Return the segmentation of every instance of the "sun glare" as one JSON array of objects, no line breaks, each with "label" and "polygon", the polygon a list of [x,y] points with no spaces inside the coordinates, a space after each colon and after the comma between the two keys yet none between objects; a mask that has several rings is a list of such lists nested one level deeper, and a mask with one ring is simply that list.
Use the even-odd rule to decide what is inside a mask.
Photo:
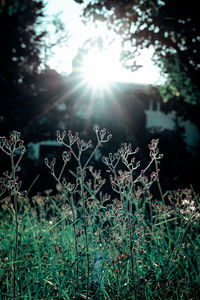
[{"label": "sun glare", "polygon": [[113,56],[112,53],[107,50],[103,50],[101,51],[97,49],[93,49],[93,50],[89,52],[87,56],[84,58],[83,67],[83,71],[85,79],[88,83],[94,86],[98,87],[102,87],[107,85],[112,81],[115,79],[116,73],[117,68],[116,61]]},{"label": "sun glare", "polygon": [[60,45],[56,45],[53,49],[54,54],[48,58],[48,63],[51,67],[61,73],[70,74],[73,68],[71,63],[74,58],[77,51],[88,39],[94,39],[102,36],[104,47],[101,52],[95,49],[89,52],[87,57],[85,57],[84,66],[85,79],[91,84],[96,85],[103,85],[112,81],[123,82],[146,83],[158,83],[161,79],[162,83],[166,80],[160,78],[160,70],[152,63],[151,58],[154,50],[149,48],[141,51],[141,56],[137,58],[136,63],[144,66],[136,72],[132,73],[128,70],[123,69],[120,62],[121,40],[119,36],[113,32],[107,29],[107,25],[101,22],[93,24],[93,22],[86,25],[82,23],[80,18],[81,10],[80,6],[72,0],[63,0],[57,1],[58,5],[55,6],[55,0],[48,0],[48,10],[49,15],[55,14],[55,9],[64,13],[60,16],[65,24],[67,19],[67,28],[69,28],[70,37],[68,43],[68,47],[60,47]]}]

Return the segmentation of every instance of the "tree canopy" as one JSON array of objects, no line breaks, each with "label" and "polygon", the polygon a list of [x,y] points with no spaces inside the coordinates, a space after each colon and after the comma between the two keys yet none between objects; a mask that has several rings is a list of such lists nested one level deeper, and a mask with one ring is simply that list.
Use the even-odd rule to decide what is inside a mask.
[{"label": "tree canopy", "polygon": [[[31,125],[34,120],[42,118],[42,114],[55,100],[59,95],[58,87],[62,82],[61,78],[57,72],[49,69],[45,62],[45,58],[43,54],[45,47],[49,48],[53,45],[47,25],[45,29],[46,21],[44,13],[45,0],[5,0],[0,2],[0,74],[1,105],[0,116],[0,134],[5,135],[14,128],[20,131],[27,132],[28,140],[34,140],[35,136],[35,132],[42,133],[41,124],[34,123],[34,126]],[[54,40],[59,43],[67,38],[58,15],[57,18],[51,18],[52,25],[51,28],[55,29]],[[43,130],[48,131],[48,124],[42,125]]]},{"label": "tree canopy", "polygon": [[24,83],[37,72],[41,62],[40,56],[41,42],[43,37],[46,33],[44,29],[40,34],[36,29],[36,26],[40,24],[41,19],[44,15],[43,14],[44,3],[41,1],[15,0],[7,1],[1,1],[0,10],[0,33],[1,43],[0,50],[1,80],[0,78],[1,93],[5,90],[9,90],[11,86],[17,86],[21,83]]},{"label": "tree canopy", "polygon": [[179,0],[175,1],[171,0],[93,0],[74,0],[79,3],[82,3],[84,8],[83,13],[84,18],[95,21],[99,20],[104,21],[108,24],[108,27],[113,29],[121,36],[124,49],[123,57],[130,68],[133,63],[133,59],[136,53],[141,49],[153,46],[155,51],[155,60],[165,74],[167,74],[167,80],[166,85],[162,87],[161,92],[166,100],[173,97],[182,97],[184,101],[192,103],[200,103],[200,93],[198,89],[200,70],[200,58],[199,54],[200,46],[200,27],[198,5],[198,1],[193,0],[189,2]]}]

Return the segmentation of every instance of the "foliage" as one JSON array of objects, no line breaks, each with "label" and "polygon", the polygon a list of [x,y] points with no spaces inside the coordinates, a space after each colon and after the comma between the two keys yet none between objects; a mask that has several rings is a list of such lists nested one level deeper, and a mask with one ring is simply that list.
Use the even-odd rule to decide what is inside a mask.
[{"label": "foliage", "polygon": [[[134,66],[133,58],[140,49],[147,48],[153,45],[155,52],[155,60],[162,68],[163,72],[168,75],[168,80],[167,85],[169,89],[166,99],[174,96],[174,89],[180,94],[183,88],[183,94],[182,96],[185,101],[190,101],[190,103],[199,103],[198,83],[200,70],[200,62],[198,53],[200,44],[200,31],[198,9],[198,4],[196,1],[188,2],[168,0],[154,0],[150,1],[136,0],[114,1],[106,0],[89,1],[81,0],[74,0],[83,4],[83,16],[88,19],[104,21],[119,34],[123,41],[124,51],[123,59],[129,67]],[[188,95],[191,95],[191,88],[194,95],[190,100]],[[185,78],[189,81],[184,85]]]},{"label": "foliage", "polygon": [[[1,42],[0,51],[1,55],[0,62],[1,67],[0,88],[1,90],[0,135],[6,135],[10,133],[13,127],[25,134],[27,129],[29,132],[26,137],[27,143],[29,135],[34,141],[34,130],[38,131],[38,123],[48,109],[61,93],[56,89],[62,82],[61,78],[56,71],[49,70],[46,60],[51,51],[54,44],[60,45],[62,43],[66,42],[67,34],[61,21],[58,15],[47,20],[44,14],[45,1],[11,0],[13,1],[0,1],[0,36]],[[38,121],[33,129],[32,124],[36,120]],[[42,128],[47,131],[48,124]],[[50,30],[53,36],[50,38]],[[60,117],[58,112],[56,118]]]},{"label": "foliage", "polygon": [[[45,191],[46,196],[37,195],[30,200],[27,192],[23,193],[21,183],[14,173],[19,170],[19,163],[25,150],[23,143],[18,132],[14,131],[8,140],[1,136],[0,147],[11,159],[12,170],[1,179],[1,200],[0,265],[1,299],[7,299],[14,296],[25,299],[134,299],[184,299],[188,297],[192,299],[197,299],[200,291],[199,280],[199,248],[200,244],[199,235],[199,227],[200,209],[198,196],[190,189],[170,191],[163,195],[159,180],[159,162],[162,157],[159,153],[158,147],[158,140],[152,140],[149,146],[150,162],[139,171],[140,163],[135,161],[139,149],[132,150],[131,145],[124,144],[114,155],[110,153],[102,158],[107,172],[110,171],[110,183],[117,196],[112,199],[107,195],[103,193],[103,186],[108,183],[102,178],[102,172],[90,167],[90,160],[100,146],[109,140],[112,136],[105,130],[95,125],[94,129],[97,141],[94,147],[92,141],[85,142],[76,134],[57,131],[57,141],[65,146],[67,151],[62,154],[63,166],[59,172],[56,167],[56,159],[45,159],[46,164],[58,185],[59,194],[52,196],[50,191]],[[151,184],[157,184],[161,195],[157,200],[152,197],[151,190]],[[74,158],[77,165],[76,172],[70,171],[68,164]],[[149,171],[155,163],[156,172]],[[71,172],[73,182],[68,179]],[[85,155],[89,151],[89,158]]]},{"label": "foliage", "polygon": [[39,34],[36,30],[36,25],[41,24],[41,20],[44,15],[43,12],[44,5],[42,1],[31,1],[23,0],[21,1],[4,1],[4,5],[2,4],[0,12],[0,26],[1,48],[1,78],[0,85],[2,91],[6,90],[8,92],[10,87],[15,88],[21,83],[26,83],[26,87],[31,88],[30,78],[37,72],[41,63],[40,55],[42,39],[46,33],[43,29]]},{"label": "foliage", "polygon": [[40,56],[42,39],[46,33],[44,30],[39,33],[36,28],[41,22],[44,15],[43,12],[44,5],[42,1],[13,0],[11,1],[2,1],[0,9],[0,33],[1,45],[0,50],[1,56],[0,61],[1,67],[0,90],[1,88],[1,117],[3,121],[1,125],[1,134],[5,134],[11,131],[8,124],[20,130],[25,127],[24,123],[28,118],[30,121],[30,115],[33,110],[35,96],[38,92],[37,85],[38,74],[41,62]]},{"label": "foliage", "polygon": [[168,54],[168,56],[163,58],[162,59],[160,64],[163,71],[167,74],[168,74],[166,82],[159,89],[164,101],[166,102],[171,99],[175,101],[179,100],[183,100],[188,103],[191,104],[198,104],[199,102],[200,97],[200,93],[198,89],[193,85],[192,79],[188,74],[186,66],[180,61],[179,57],[175,54]]},{"label": "foliage", "polygon": [[35,0],[31,1],[25,0],[13,0],[11,1],[2,1],[0,8],[0,24],[1,52],[1,77],[0,82],[1,90],[5,91],[5,95],[15,95],[16,91],[26,89],[34,93],[37,86],[38,75],[41,71],[41,69],[48,68],[47,61],[49,55],[52,55],[52,48],[56,45],[61,45],[66,44],[68,37],[65,27],[58,14],[48,19],[43,12],[46,4],[44,0]]}]

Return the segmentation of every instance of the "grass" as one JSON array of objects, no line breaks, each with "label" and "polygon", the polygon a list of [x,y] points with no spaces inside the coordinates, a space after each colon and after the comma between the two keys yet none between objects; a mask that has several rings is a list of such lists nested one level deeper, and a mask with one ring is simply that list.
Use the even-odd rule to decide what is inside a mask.
[{"label": "grass", "polygon": [[[0,270],[0,299],[163,299],[199,299],[200,289],[200,268],[199,251],[200,247],[199,228],[200,209],[199,204],[199,198],[191,187],[183,190],[169,191],[163,194],[159,178],[159,162],[162,157],[158,150],[158,140],[152,140],[149,146],[149,163],[140,170],[140,163],[136,160],[139,149],[132,150],[132,145],[126,144],[115,153],[102,158],[106,169],[110,175],[110,179],[106,181],[103,177],[102,173],[91,166],[93,157],[98,148],[112,137],[106,130],[95,126],[96,144],[92,147],[92,141],[86,142],[79,138],[77,133],[73,135],[71,131],[61,133],[57,130],[57,141],[67,147],[62,156],[63,164],[58,171],[55,159],[45,159],[45,163],[55,180],[59,193],[54,196],[49,189],[45,196],[37,195],[29,199],[28,193],[22,190],[22,184],[18,178],[19,164],[25,152],[24,142],[20,138],[20,134],[14,130],[8,141],[3,136],[0,140],[0,148],[11,158],[11,170],[5,173],[1,179]],[[110,184],[116,196],[112,198],[108,195],[103,193],[103,186]],[[151,192],[152,185],[158,185],[160,196],[155,200]],[[75,170],[69,170],[68,165],[71,159],[75,160],[76,166]],[[69,174],[72,179],[68,182]]]}]

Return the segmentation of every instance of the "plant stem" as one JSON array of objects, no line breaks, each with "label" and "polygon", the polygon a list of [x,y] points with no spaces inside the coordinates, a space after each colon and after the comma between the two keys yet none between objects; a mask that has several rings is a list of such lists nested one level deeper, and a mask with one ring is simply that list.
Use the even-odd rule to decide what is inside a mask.
[{"label": "plant stem", "polygon": [[83,200],[83,211],[84,223],[84,227],[85,241],[86,249],[87,255],[86,253],[87,261],[87,276],[86,274],[87,279],[86,294],[86,299],[88,299],[89,287],[89,274],[90,270],[89,259],[89,253],[88,242],[87,225],[86,208],[86,206],[84,194],[84,189],[83,182],[84,178],[83,177],[83,173],[81,173],[81,180],[80,184],[81,188],[81,197]]},{"label": "plant stem", "polygon": [[[165,205],[163,194],[162,189],[160,184],[159,175],[157,178],[157,183],[159,191],[162,201],[163,205]],[[158,163],[156,159],[155,160],[155,165],[156,173],[159,174],[159,172]]]},{"label": "plant stem", "polygon": [[[156,173],[158,174],[157,181],[156,179],[158,187],[162,201],[163,207],[165,210],[165,203],[163,194],[162,189],[160,184],[159,175],[158,161],[155,158],[155,165]],[[171,241],[170,236],[171,236],[167,220],[166,213],[164,218],[166,222],[166,226],[169,242],[169,249],[171,249]]]},{"label": "plant stem", "polygon": [[77,234],[76,233],[76,215],[73,199],[72,200],[72,206],[73,222],[74,237],[75,251],[75,256],[77,261],[76,266],[76,279],[77,285],[76,289],[78,289],[79,285],[79,267],[78,252]]},{"label": "plant stem", "polygon": [[11,161],[12,175],[14,183],[13,200],[14,198],[14,208],[15,220],[14,218],[15,224],[15,237],[14,254],[13,271],[13,297],[15,300],[16,292],[16,279],[17,265],[16,260],[17,262],[18,250],[18,236],[19,232],[18,223],[18,209],[17,196],[15,184],[16,182],[15,170],[14,159],[14,154],[12,151],[11,156]]},{"label": "plant stem", "polygon": [[93,156],[101,144],[101,143],[99,140],[95,148],[88,159],[83,168],[84,169],[85,169]]},{"label": "plant stem", "polygon": [[128,214],[129,222],[129,244],[130,248],[131,262],[131,270],[133,281],[134,283],[134,273],[133,258],[133,251],[132,247],[133,249],[132,236],[132,217],[131,219],[132,215],[131,202],[129,198],[129,216]]}]

